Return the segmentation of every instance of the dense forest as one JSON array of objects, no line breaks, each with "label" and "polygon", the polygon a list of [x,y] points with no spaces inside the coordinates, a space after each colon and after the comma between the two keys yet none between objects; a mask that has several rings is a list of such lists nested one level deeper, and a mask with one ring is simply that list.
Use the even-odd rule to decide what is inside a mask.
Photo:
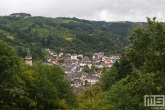
[{"label": "dense forest", "polygon": [[[138,23],[124,22],[126,23],[111,23],[81,20],[74,18],[54,18],[34,17],[24,15],[17,17],[15,15],[0,17],[0,39],[1,37],[0,46],[0,109],[27,110],[51,110],[55,109],[64,110],[149,110],[153,108],[151,107],[144,106],[144,95],[165,95],[165,25],[161,22],[156,21],[156,18],[151,19],[147,17],[147,24],[141,25],[137,27]],[[36,59],[44,58],[44,53],[43,49],[47,47],[54,49],[57,51],[74,52],[88,52],[89,56],[93,52],[97,51],[114,52],[122,52],[122,57],[120,61],[115,63],[110,69],[103,71],[101,81],[95,86],[86,90],[83,94],[79,95],[75,94],[69,83],[66,79],[65,74],[59,66],[51,66],[45,65],[38,61],[32,66],[25,65],[23,60],[20,56],[24,55],[27,47],[30,47]]]},{"label": "dense forest", "polygon": [[84,54],[88,56],[92,56],[93,52],[98,52],[103,51],[107,54],[114,54],[123,52],[124,47],[128,45],[129,43],[127,36],[130,35],[132,28],[138,25],[145,25],[145,23],[122,22],[116,22],[94,21],[90,21],[81,19],[73,18],[67,18],[61,17],[57,18],[39,17],[34,17],[29,14],[23,13],[14,13],[9,16],[0,16],[0,39],[7,43],[9,45],[13,46],[17,53],[21,57],[25,57],[27,47],[28,49],[29,47],[33,56],[33,59],[38,60],[44,60],[46,54],[44,51],[45,48],[49,48],[55,50],[58,54],[59,52],[70,53],[79,53]]}]

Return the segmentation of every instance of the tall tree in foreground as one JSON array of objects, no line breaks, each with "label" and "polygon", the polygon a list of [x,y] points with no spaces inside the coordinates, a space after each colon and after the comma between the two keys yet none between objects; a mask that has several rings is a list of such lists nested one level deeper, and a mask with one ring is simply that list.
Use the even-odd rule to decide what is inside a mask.
[{"label": "tall tree in foreground", "polygon": [[135,28],[131,36],[130,35],[130,39],[132,43],[126,50],[126,52],[127,56],[135,67],[141,70],[148,72],[156,72],[158,71],[165,72],[165,67],[164,69],[165,61],[164,63],[165,55],[165,27],[163,24],[163,23],[156,21],[156,18],[152,18],[154,19],[152,20],[148,18],[148,26],[147,28],[143,27],[139,27]]},{"label": "tall tree in foreground", "polygon": [[165,93],[165,67],[164,69],[165,61],[165,27],[162,22],[157,22],[155,17],[153,20],[152,20],[148,18],[148,27],[139,27],[135,28],[131,36],[130,35],[130,39],[132,43],[129,47],[126,48],[125,54],[132,67],[132,70],[129,75],[112,85],[112,86],[108,92],[108,96],[109,104],[114,107],[112,108],[115,110],[147,110],[151,108],[149,107],[145,107],[144,104],[144,95],[164,95]]},{"label": "tall tree in foreground", "polygon": [[24,92],[20,86],[22,82],[21,81],[18,76],[18,74],[20,71],[20,61],[18,57],[14,52],[11,47],[7,46],[8,45],[1,41],[0,42],[0,75],[0,109],[8,109],[13,108],[18,106],[19,100],[20,102],[22,97],[24,93]]},{"label": "tall tree in foreground", "polygon": [[68,109],[74,107],[75,103],[75,97],[73,93],[72,89],[69,83],[65,78],[65,74],[62,69],[58,66],[52,66],[40,64],[38,64],[33,67],[35,68],[34,75],[34,79],[35,77],[34,84],[36,85],[33,92],[32,91],[33,97],[37,98],[36,99],[37,105],[37,109]]}]

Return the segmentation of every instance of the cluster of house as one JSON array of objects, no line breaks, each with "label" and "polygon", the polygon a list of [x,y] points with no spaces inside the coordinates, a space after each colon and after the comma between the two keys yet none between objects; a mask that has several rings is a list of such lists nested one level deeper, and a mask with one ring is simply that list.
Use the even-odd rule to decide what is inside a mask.
[{"label": "cluster of house", "polygon": [[54,51],[48,48],[47,48],[44,50],[50,54],[50,55],[47,59],[47,63],[45,64],[54,65],[52,64],[56,65],[60,64],[58,62],[58,58],[60,58],[63,54],[63,52],[62,52],[58,54]]},{"label": "cluster of house", "polygon": [[120,55],[111,55],[108,57],[104,55],[104,52],[100,52],[98,53],[94,53],[92,58],[93,62],[95,65],[96,66],[99,68],[107,67],[110,68],[115,62],[120,60]]},{"label": "cluster of house", "polygon": [[[114,63],[120,59],[120,56],[118,55],[112,55],[108,57],[104,55],[104,52],[94,53],[92,58],[91,59],[87,56],[83,56],[83,54],[78,54],[80,55],[74,54],[68,54],[68,53],[64,55],[62,52],[58,54],[55,52],[49,49],[45,49],[50,55],[51,56],[47,58],[47,64],[52,65],[60,65],[64,71],[67,75],[67,77],[66,77],[71,83],[71,85],[78,88],[87,85],[93,85],[97,83],[101,77],[101,71],[95,71],[95,70],[89,73],[84,72],[83,70],[86,66],[87,67],[90,69],[92,68],[92,65],[97,66],[95,67],[101,68],[105,67],[110,68]],[[62,62],[58,61],[60,60],[63,59],[63,61]]]}]

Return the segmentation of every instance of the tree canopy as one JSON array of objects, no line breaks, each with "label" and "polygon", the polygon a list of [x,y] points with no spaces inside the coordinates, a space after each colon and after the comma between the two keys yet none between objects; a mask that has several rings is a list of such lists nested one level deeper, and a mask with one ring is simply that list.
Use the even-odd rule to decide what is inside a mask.
[{"label": "tree canopy", "polygon": [[[165,27],[163,23],[156,21],[156,18],[151,19],[147,18],[148,22],[148,26],[146,27],[136,27],[130,36],[131,45],[126,48],[124,53],[124,57],[127,61],[127,65],[131,66],[127,66],[127,70],[126,72],[125,68],[121,67],[124,60],[121,60],[121,61],[117,68],[119,68],[119,70],[123,73],[118,73],[118,75],[122,74],[126,75],[120,79],[117,79],[115,83],[111,85],[110,86],[109,84],[110,88],[108,91],[108,98],[110,105],[112,105],[115,109],[130,110],[138,109],[143,110],[143,109],[147,109],[151,108],[149,106],[148,108],[144,106],[144,95],[153,95],[151,94],[164,95],[165,93],[165,88],[164,81],[165,77],[164,64],[165,54],[164,50],[165,48],[164,44],[165,40]],[[113,80],[113,76],[107,80]],[[111,70],[108,75],[112,74]]]},{"label": "tree canopy", "polygon": [[14,50],[5,43],[1,41],[0,42],[0,69],[0,109],[36,109],[40,110],[49,109],[70,109],[75,107],[76,106],[75,101],[75,96],[69,82],[65,79],[65,74],[62,69],[58,66],[50,66],[39,63],[34,64],[34,66],[31,66],[25,65],[24,61],[15,54]]}]

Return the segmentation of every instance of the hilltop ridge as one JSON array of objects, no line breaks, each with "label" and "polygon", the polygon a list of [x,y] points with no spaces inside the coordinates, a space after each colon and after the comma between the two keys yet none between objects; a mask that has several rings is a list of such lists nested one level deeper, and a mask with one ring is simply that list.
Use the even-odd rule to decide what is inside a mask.
[{"label": "hilltop ridge", "polygon": [[[37,16],[31,16],[30,14],[22,13],[15,13],[8,16],[0,16],[0,39],[13,46],[16,50],[19,56],[24,57],[26,53],[26,48],[30,48],[32,52],[34,59],[44,59],[46,54],[43,49],[46,48],[50,48],[54,50],[58,53],[62,51],[66,53],[84,53],[88,56],[91,56],[95,52],[103,51],[108,54],[121,53],[125,46],[129,44],[127,37],[130,33],[133,27],[138,26],[139,23],[128,22],[116,22],[94,21],[90,21],[76,18],[60,17],[56,18],[52,18]],[[144,25],[146,23],[140,23],[140,24]]]}]

